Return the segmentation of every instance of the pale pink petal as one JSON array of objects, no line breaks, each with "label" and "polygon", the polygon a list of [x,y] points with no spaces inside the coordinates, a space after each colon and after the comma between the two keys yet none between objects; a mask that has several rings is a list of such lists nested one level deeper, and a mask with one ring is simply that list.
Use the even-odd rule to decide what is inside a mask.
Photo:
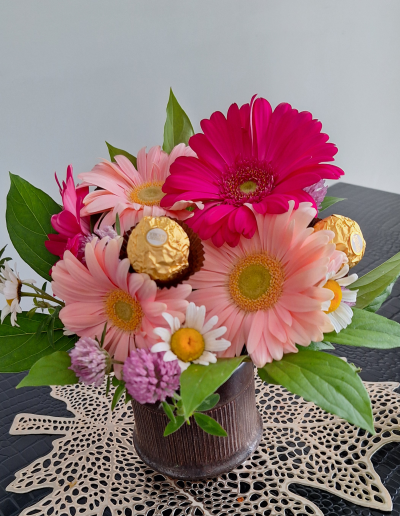
[{"label": "pale pink petal", "polygon": [[143,285],[139,288],[137,292],[137,296],[140,300],[145,301],[154,301],[156,296],[157,290],[157,284],[146,275],[144,274],[143,273],[144,279]]},{"label": "pale pink petal", "polygon": [[141,274],[133,273],[128,276],[128,278],[129,292],[131,296],[135,296],[138,290],[143,284],[145,280],[146,276],[145,276]]},{"label": "pale pink petal", "polygon": [[[188,299],[198,305],[205,305],[208,317],[216,316],[220,318],[219,323],[227,327],[226,339],[231,341],[231,347],[218,355],[223,356],[240,355],[245,344],[254,361],[261,366],[273,359],[280,360],[285,353],[298,351],[294,344],[308,345],[313,340],[322,338],[324,329],[328,327],[329,318],[322,310],[322,303],[331,298],[332,293],[322,287],[321,282],[326,276],[334,246],[328,242],[332,236],[328,233],[317,235],[308,225],[316,210],[308,203],[301,203],[296,211],[293,202],[289,202],[289,209],[286,213],[274,215],[256,215],[257,231],[252,239],[241,238],[237,246],[232,248],[225,244],[218,248],[210,241],[204,242],[205,261],[202,269],[188,280],[194,289]],[[250,312],[243,310],[236,304],[229,291],[230,276],[239,260],[252,255],[256,257],[261,254],[267,254],[282,264],[284,276],[282,293],[272,308]]]},{"label": "pale pink petal", "polygon": [[260,342],[264,327],[264,322],[265,314],[262,310],[248,316],[251,322],[251,328],[246,340],[247,349],[250,354],[256,349]]},{"label": "pale pink petal", "polygon": [[[188,302],[185,298],[191,291],[190,284],[164,291],[163,295],[158,289],[154,281],[145,274],[129,273],[130,264],[128,259],[120,260],[119,256],[121,241],[107,237],[100,240],[95,237],[85,248],[86,267],[69,252],[65,252],[65,259],[58,262],[53,271],[53,291],[59,294],[66,304],[60,313],[60,318],[67,329],[81,336],[100,338],[107,322],[104,346],[116,360],[124,361],[134,347],[149,348],[156,343],[157,339],[153,331],[155,327],[163,327],[167,324],[161,313],[166,312],[183,323]],[[112,312],[108,312],[110,300],[128,300],[126,293],[130,294],[141,305],[142,317],[139,327],[127,331],[124,327],[125,321],[118,322],[118,314],[111,305]],[[114,369],[117,376],[121,371],[121,366],[116,364]]]}]

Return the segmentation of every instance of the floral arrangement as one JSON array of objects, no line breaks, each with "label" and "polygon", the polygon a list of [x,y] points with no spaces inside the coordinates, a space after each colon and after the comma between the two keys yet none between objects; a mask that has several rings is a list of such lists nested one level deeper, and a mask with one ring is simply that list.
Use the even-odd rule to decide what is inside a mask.
[{"label": "floral arrangement", "polygon": [[[30,371],[17,387],[72,384],[79,381],[109,390],[114,384],[113,409],[123,395],[126,402],[161,403],[170,421],[163,435],[171,434],[192,418],[205,432],[225,437],[226,431],[206,413],[219,402],[218,389],[244,361],[253,361],[263,381],[277,384],[364,429],[374,433],[371,404],[357,367],[330,353],[333,343],[386,349],[400,346],[400,326],[375,313],[390,293],[400,271],[400,253],[361,278],[348,272],[362,257],[366,246],[358,223],[338,214],[323,219],[320,213],[342,199],[327,196],[326,180],[339,179],[344,171],[332,164],[337,148],[322,131],[321,123],[308,112],[298,112],[285,102],[273,110],[267,100],[254,97],[242,107],[232,103],[226,115],[216,112],[201,122],[202,132],[194,134],[192,125],[171,91],[168,104],[163,147],[142,148],[136,156],[107,144],[111,158],[95,165],[91,171],[78,174],[77,185],[70,165],[64,182],[58,182],[62,205],[20,177],[12,174],[5,215],[10,238],[21,258],[46,281],[40,289],[32,279],[23,280],[0,251],[0,288],[6,300],[1,316],[0,372]],[[34,307],[22,312],[21,298],[31,297]],[[50,280],[52,293],[45,289]]]}]

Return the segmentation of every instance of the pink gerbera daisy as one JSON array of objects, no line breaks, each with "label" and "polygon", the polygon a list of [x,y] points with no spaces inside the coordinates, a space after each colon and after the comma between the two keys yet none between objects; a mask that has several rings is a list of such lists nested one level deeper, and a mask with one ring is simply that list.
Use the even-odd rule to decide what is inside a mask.
[{"label": "pink gerbera daisy", "polygon": [[226,241],[232,247],[237,245],[241,235],[251,239],[257,228],[254,212],[279,214],[288,211],[289,201],[293,199],[295,209],[300,202],[311,202],[316,208],[315,199],[303,189],[325,179],[337,179],[344,173],[340,168],[323,162],[331,162],[338,149],[331,143],[327,143],[329,136],[321,132],[321,123],[308,112],[299,112],[286,103],[278,105],[273,112],[267,99],[253,97],[252,102],[239,108],[236,103],[231,105],[226,117],[220,112],[214,112],[210,119],[201,121],[202,132],[191,137],[189,144],[199,157],[181,157],[171,166],[171,172],[162,189],[166,194],[160,205],[167,208],[182,200],[200,201],[206,203],[203,210],[195,209],[194,216],[187,223],[204,239],[212,238],[213,244],[219,247]]},{"label": "pink gerbera daisy", "polygon": [[[173,314],[183,323],[188,303],[186,299],[191,291],[190,285],[182,285],[169,289],[159,290],[155,282],[146,274],[129,273],[130,264],[128,259],[119,260],[120,246],[121,242],[104,237],[99,242],[96,238],[86,245],[85,254],[86,267],[67,250],[63,259],[54,266],[52,273],[52,287],[54,294],[64,300],[66,305],[60,312],[60,318],[67,330],[81,337],[100,337],[107,322],[107,330],[103,347],[118,361],[124,362],[130,351],[135,348],[151,348],[157,341],[157,336],[152,332],[155,327],[168,325],[162,315],[166,311]],[[120,367],[116,367],[116,371],[120,373]]]},{"label": "pink gerbera daisy", "polygon": [[326,276],[330,257],[335,249],[334,244],[328,244],[333,237],[332,231],[315,231],[307,226],[316,214],[315,209],[308,203],[302,203],[294,211],[294,201],[289,201],[289,210],[286,214],[270,215],[255,214],[256,232],[251,240],[241,237],[238,246],[232,248],[225,244],[217,249],[210,241],[204,243],[205,261],[203,268],[191,278],[190,283],[194,290],[188,299],[199,305],[206,305],[208,318],[217,315],[220,323],[228,328],[225,338],[233,344],[224,352],[224,356],[240,355],[245,344],[254,363],[260,367],[273,360],[280,360],[284,353],[297,352],[296,344],[307,346],[313,341],[323,340],[323,332],[333,330],[329,318],[322,310],[322,304],[333,297],[333,292],[319,285]]},{"label": "pink gerbera daisy", "polygon": [[164,195],[162,187],[169,173],[171,164],[180,156],[195,156],[194,152],[188,147],[183,144],[178,144],[169,155],[158,146],[152,147],[147,154],[145,147],[140,150],[137,157],[137,170],[129,160],[123,155],[115,156],[116,163],[105,161],[96,165],[91,172],[82,173],[77,177],[84,181],[83,186],[90,185],[102,188],[88,194],[84,200],[85,206],[82,211],[82,215],[110,212],[101,220],[100,227],[114,224],[118,213],[122,232],[126,231],[138,223],[143,216],[161,216],[166,215],[183,220],[193,215],[184,208],[194,203],[188,202],[177,202],[168,210],[160,208],[160,201]]}]

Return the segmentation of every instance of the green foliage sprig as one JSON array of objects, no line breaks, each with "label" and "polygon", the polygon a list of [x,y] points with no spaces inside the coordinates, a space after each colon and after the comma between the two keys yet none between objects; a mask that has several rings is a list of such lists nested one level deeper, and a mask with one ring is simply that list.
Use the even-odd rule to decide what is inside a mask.
[{"label": "green foliage sprig", "polygon": [[[202,402],[192,414],[199,427],[209,434],[221,437],[226,437],[227,433],[219,423],[210,416],[203,413],[210,410],[216,406],[220,398],[219,394],[216,393],[211,395]],[[164,437],[165,437],[175,432],[186,422],[190,425],[190,418],[185,418],[184,414],[183,401],[181,397],[176,392],[172,400],[171,399],[172,404],[165,402],[161,403],[165,413],[170,420],[164,432]]]},{"label": "green foliage sprig", "polygon": [[128,152],[121,149],[117,148],[106,142],[110,157],[111,162],[115,162],[115,156],[122,155],[126,157],[132,163],[135,168],[137,168],[137,158]]},{"label": "green foliage sprig", "polygon": [[[8,316],[0,326],[0,372],[15,373],[25,371],[29,369],[40,359],[45,356],[52,354],[56,351],[67,351],[73,347],[77,339],[77,336],[65,336],[63,333],[63,326],[57,314],[54,318],[51,328],[51,339],[49,339],[49,331],[48,327],[50,322],[46,314],[34,314],[28,315],[27,311],[18,315],[18,322],[19,326],[12,326]],[[53,386],[58,383],[54,380]]]},{"label": "green foliage sprig", "polygon": [[59,258],[47,251],[44,243],[48,238],[48,234],[55,232],[51,224],[51,216],[60,212],[62,208],[48,195],[17,175],[10,174],[11,184],[7,197],[6,220],[8,232],[12,243],[20,256],[31,268],[46,280],[51,280],[49,271]]},{"label": "green foliage sprig", "polygon": [[187,145],[190,138],[194,133],[192,125],[187,115],[178,102],[171,88],[170,90],[170,94],[167,106],[167,117],[164,128],[164,137],[163,150],[169,154],[175,146],[181,143]]},{"label": "green foliage sprig", "polygon": [[319,211],[319,213],[327,209],[337,203],[341,201],[347,200],[344,198],[340,198],[328,196],[326,196],[322,202]]}]

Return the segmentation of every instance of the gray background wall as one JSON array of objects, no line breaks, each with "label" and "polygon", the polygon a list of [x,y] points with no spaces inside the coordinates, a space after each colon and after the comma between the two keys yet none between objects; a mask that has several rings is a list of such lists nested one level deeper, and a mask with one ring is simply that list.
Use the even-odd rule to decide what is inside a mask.
[{"label": "gray background wall", "polygon": [[[0,213],[5,212],[5,199],[9,184],[8,171],[19,174],[58,199],[58,191],[53,178],[54,170],[63,177],[68,164],[72,162],[76,174],[91,169],[98,159],[107,155],[104,139],[135,154],[141,146],[161,144],[166,104],[170,85],[198,130],[200,120],[218,109],[225,112],[232,102],[245,103],[255,93],[268,98],[273,106],[285,100],[300,110],[309,110],[322,121],[324,130],[338,146],[337,164],[346,170],[346,182],[400,193],[400,178],[398,165],[400,98],[400,2],[396,0],[70,0],[1,0],[0,7]],[[4,221],[0,233],[0,244],[9,243]]]}]

